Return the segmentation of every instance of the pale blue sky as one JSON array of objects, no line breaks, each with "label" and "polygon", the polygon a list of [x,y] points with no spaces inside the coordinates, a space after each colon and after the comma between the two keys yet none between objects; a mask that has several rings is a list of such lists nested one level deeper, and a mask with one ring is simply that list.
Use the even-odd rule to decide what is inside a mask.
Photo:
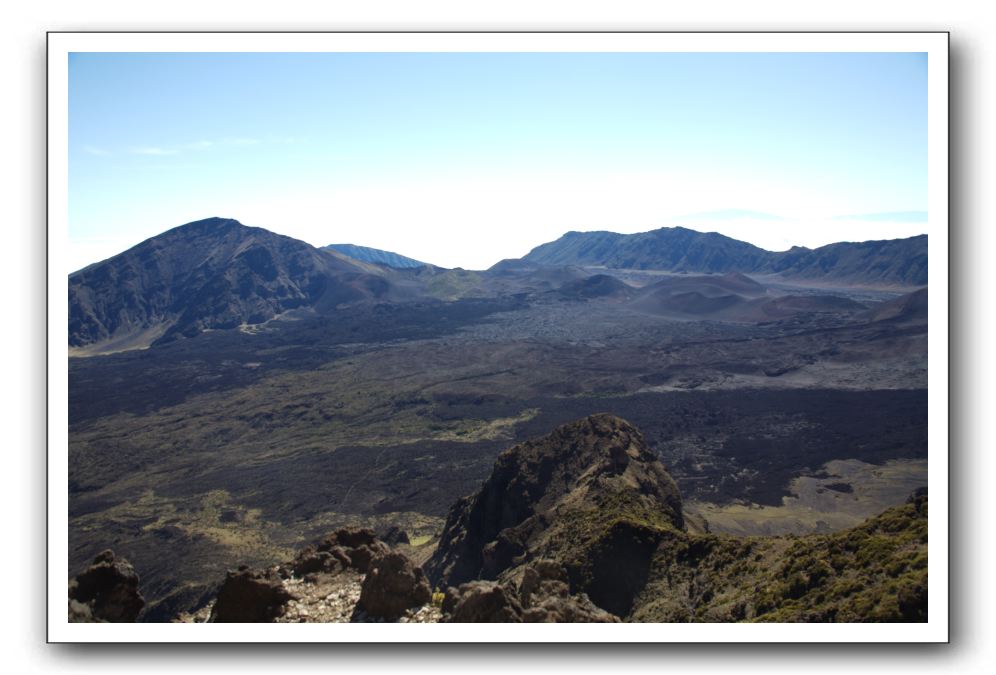
[{"label": "pale blue sky", "polygon": [[[927,115],[926,56],[922,54],[534,54],[85,54],[70,56],[70,266],[75,270],[179,224],[212,215],[231,217],[320,245],[347,242],[378,247],[447,266],[486,267],[503,257],[518,256],[570,229],[631,232],[680,223],[682,215],[718,211],[717,217],[690,219],[691,228],[717,230],[772,249],[847,239],[911,235],[927,230]],[[740,209],[778,216],[746,220]]]}]

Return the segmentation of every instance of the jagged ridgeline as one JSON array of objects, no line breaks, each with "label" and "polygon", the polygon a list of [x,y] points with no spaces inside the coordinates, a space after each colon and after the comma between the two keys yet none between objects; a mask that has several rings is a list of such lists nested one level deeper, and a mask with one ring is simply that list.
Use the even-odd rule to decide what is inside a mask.
[{"label": "jagged ridgeline", "polygon": [[925,492],[854,529],[827,535],[739,538],[692,532],[684,525],[677,487],[635,427],[617,417],[600,413],[559,428],[549,436],[515,446],[502,454],[480,492],[459,501],[451,510],[439,546],[426,567],[429,578],[436,584],[457,585],[473,579],[487,579],[514,586],[534,560],[552,560],[565,569],[571,593],[584,593],[599,607],[627,620],[659,622],[728,621],[926,621],[927,555],[927,504]]},{"label": "jagged ridgeline", "polygon": [[[598,413],[560,427],[545,437],[517,444],[501,454],[480,491],[453,504],[435,552],[421,569],[413,562],[403,538],[384,543],[369,530],[343,529],[300,551],[294,560],[259,571],[242,567],[222,580],[216,597],[178,618],[184,621],[299,622],[359,621],[446,622],[868,622],[927,621],[927,491],[917,490],[905,504],[890,509],[855,528],[831,534],[796,537],[737,537],[708,534],[685,522],[677,486],[635,427],[616,416]],[[70,614],[77,621],[132,621],[143,603],[132,567],[106,551],[70,585]]]}]

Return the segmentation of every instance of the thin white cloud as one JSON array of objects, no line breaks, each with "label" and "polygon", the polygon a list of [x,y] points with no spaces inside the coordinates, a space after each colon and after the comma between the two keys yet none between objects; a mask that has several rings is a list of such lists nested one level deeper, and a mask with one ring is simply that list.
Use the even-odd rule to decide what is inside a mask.
[{"label": "thin white cloud", "polygon": [[208,149],[215,146],[217,144],[213,141],[207,140],[201,140],[193,143],[189,143],[183,146],[184,149],[193,150],[201,150]]},{"label": "thin white cloud", "polygon": [[91,145],[83,146],[83,151],[90,155],[97,156],[109,156],[111,153],[105,149],[100,147]]},{"label": "thin white cloud", "polygon": [[165,156],[179,154],[177,149],[157,147],[158,146],[142,146],[140,147],[134,147],[130,149],[132,153],[140,155],[153,156]]},{"label": "thin white cloud", "polygon": [[[134,146],[128,150],[133,154],[148,156],[167,156],[181,154],[192,151],[203,151],[218,147],[241,147],[255,145],[262,143],[259,139],[248,137],[229,137],[219,140],[201,140],[171,147],[161,146]],[[293,140],[279,139],[281,143],[293,142]]]}]

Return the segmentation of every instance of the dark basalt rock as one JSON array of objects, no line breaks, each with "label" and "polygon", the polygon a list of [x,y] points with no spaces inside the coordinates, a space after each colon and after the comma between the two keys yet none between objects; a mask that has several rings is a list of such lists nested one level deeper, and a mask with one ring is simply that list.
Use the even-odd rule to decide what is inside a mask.
[{"label": "dark basalt rock", "polygon": [[410,544],[410,539],[406,531],[397,526],[393,525],[378,534],[378,538],[390,546],[394,546],[403,544],[405,545]]},{"label": "dark basalt rock", "polygon": [[374,531],[368,528],[350,527],[346,527],[338,530],[326,536],[317,546],[319,551],[326,551],[338,546],[348,549],[373,544],[377,541],[377,537]]},{"label": "dark basalt rock", "polygon": [[261,571],[242,566],[237,571],[229,571],[219,591],[211,616],[212,622],[231,622],[250,623],[269,622],[281,614],[286,603],[293,597],[284,587],[278,574],[273,570]]},{"label": "dark basalt rock", "polygon": [[69,583],[69,616],[71,622],[134,622],[145,605],[145,601],[138,589],[139,577],[129,562],[122,558],[116,558],[112,551],[106,550],[98,555],[90,566]]},{"label": "dark basalt rock", "polygon": [[523,622],[562,623],[566,622],[583,623],[611,623],[620,622],[619,618],[595,605],[585,593],[570,595],[567,571],[561,566],[550,560],[537,560],[526,567],[518,589],[520,602],[524,608]]},{"label": "dark basalt rock", "polygon": [[455,623],[521,623],[523,610],[514,593],[501,584],[485,581],[476,581],[460,585],[458,589],[448,588],[447,598],[444,602],[444,622]]},{"label": "dark basalt rock", "polygon": [[478,581],[463,584],[458,588],[449,587],[442,608],[445,622],[509,622],[546,623],[565,622],[588,623],[617,623],[620,619],[594,605],[585,594],[571,595],[568,587],[566,570],[552,561],[540,560],[526,567],[518,589],[513,588],[510,582],[505,583]]},{"label": "dark basalt rock", "polygon": [[551,560],[538,560],[525,568],[522,579],[519,585],[519,597],[522,604],[527,607],[531,606],[533,595],[539,594],[546,595],[562,595],[559,585],[554,587],[554,584],[561,584],[566,591],[568,579],[566,571],[563,567]]},{"label": "dark basalt rock", "polygon": [[106,622],[93,616],[92,612],[89,606],[70,598],[68,602],[68,614],[70,623],[103,623]]},{"label": "dark basalt rock", "polygon": [[523,612],[522,620],[526,623],[621,623],[619,618],[603,610],[590,601],[586,595],[566,596],[566,585],[564,585],[565,593],[558,596],[544,598]]},{"label": "dark basalt rock", "polygon": [[362,545],[356,548],[350,549],[348,551],[351,562],[351,567],[363,573],[367,573],[370,567],[371,562],[378,556],[388,553],[390,549],[387,545],[380,541],[375,541],[368,545]]},{"label": "dark basalt rock", "polygon": [[388,618],[398,618],[409,608],[422,606],[431,600],[431,590],[422,569],[414,565],[410,559],[402,553],[394,551],[376,555],[370,563],[368,571],[362,585],[358,608],[373,616]]},{"label": "dark basalt rock", "polygon": [[313,546],[309,545],[300,551],[289,566],[293,574],[300,577],[308,574],[321,573],[332,573],[337,572],[351,565],[351,560],[342,547],[334,547],[335,554],[331,551],[319,551]]}]

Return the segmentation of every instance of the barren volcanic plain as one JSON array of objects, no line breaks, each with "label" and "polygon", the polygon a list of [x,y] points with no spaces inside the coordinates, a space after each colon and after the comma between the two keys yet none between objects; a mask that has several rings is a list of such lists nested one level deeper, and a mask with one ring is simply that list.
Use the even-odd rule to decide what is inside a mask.
[{"label": "barren volcanic plain", "polygon": [[478,490],[502,450],[589,414],[609,412],[636,426],[679,486],[688,529],[736,535],[802,534],[840,531],[903,502],[912,490],[927,484],[927,357],[926,238],[798,251],[784,260],[760,249],[724,259],[732,245],[674,227],[654,241],[670,257],[640,261],[617,245],[600,260],[568,258],[583,247],[574,235],[567,250],[548,243],[541,252],[479,272],[422,266],[398,269],[354,259],[230,221],[215,219],[186,225],[70,276],[69,445],[69,572],[74,573],[108,547],[139,569],[148,605],[143,620],[162,621],[204,603],[228,568],[285,561],[303,544],[341,525],[365,525],[381,532],[394,525],[407,532],[414,559],[430,557],[453,502]]}]

